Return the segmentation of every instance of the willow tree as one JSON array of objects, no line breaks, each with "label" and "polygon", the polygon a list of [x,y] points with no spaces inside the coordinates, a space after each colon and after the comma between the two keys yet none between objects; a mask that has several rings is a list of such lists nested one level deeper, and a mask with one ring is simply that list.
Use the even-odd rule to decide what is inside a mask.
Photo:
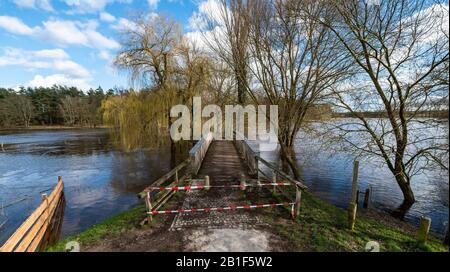
[{"label": "willow tree", "polygon": [[145,143],[149,145],[160,145],[170,141],[173,152],[175,147],[169,136],[169,129],[171,125],[170,110],[172,106],[179,104],[189,104],[191,97],[204,91],[208,77],[209,59],[203,55],[184,38],[181,32],[181,28],[178,23],[168,18],[159,16],[141,16],[133,19],[128,28],[122,30],[122,47],[115,60],[117,67],[128,72],[132,83],[141,90],[118,97],[112,97],[103,104],[104,116],[107,122],[119,129],[124,146],[129,150],[140,146]]},{"label": "willow tree", "polygon": [[[416,201],[411,186],[411,177],[433,164],[448,170],[448,133],[439,133],[437,120],[419,118],[423,112],[431,111],[434,105],[441,100],[448,99],[449,38],[448,33],[448,5],[438,1],[418,0],[382,0],[372,1],[352,0],[327,2],[335,13],[333,17],[328,18],[313,17],[324,26],[328,28],[343,46],[358,72],[351,80],[334,87],[334,105],[352,114],[355,118],[352,124],[345,124],[336,127],[345,141],[353,149],[365,155],[376,156],[382,159],[392,173],[404,196],[404,201],[400,209],[405,210]],[[379,112],[387,118],[370,119],[362,113],[369,111]]]}]

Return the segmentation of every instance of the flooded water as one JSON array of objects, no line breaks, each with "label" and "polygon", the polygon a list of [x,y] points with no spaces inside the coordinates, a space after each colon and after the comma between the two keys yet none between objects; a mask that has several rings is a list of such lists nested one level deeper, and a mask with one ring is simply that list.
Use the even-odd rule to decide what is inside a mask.
[{"label": "flooded water", "polygon": [[[4,142],[4,151],[0,151],[0,243],[3,243],[40,203],[41,194],[50,192],[57,182],[57,176],[63,176],[67,203],[62,231],[62,237],[74,235],[107,218],[131,207],[139,203],[135,194],[171,169],[170,148],[151,149],[128,153],[123,152],[116,148],[108,131],[103,129],[87,130],[7,131],[0,131],[0,143]],[[342,208],[346,208],[350,199],[353,156],[345,153],[336,153],[318,148],[317,139],[301,135],[297,140],[297,153],[303,179],[310,190],[325,200]],[[448,200],[448,172],[430,171],[414,178],[413,185],[417,201],[404,219],[416,224],[422,214],[432,218],[432,228],[434,232],[442,232],[449,215]],[[359,186],[362,191],[371,186],[374,190],[373,205],[378,208],[388,210],[398,207],[402,200],[402,195],[391,173],[374,160],[360,160]],[[278,157],[275,152],[267,153],[261,155],[271,161],[277,161]],[[448,130],[448,121],[443,128]]]},{"label": "flooded water", "polygon": [[101,129],[94,130],[64,130],[19,132],[9,131],[0,132],[0,142],[4,143],[4,151],[0,151],[0,244],[2,244],[39,204],[42,193],[50,193],[57,182],[57,177],[62,175],[65,186],[65,192],[67,203],[62,231],[62,238],[78,233],[91,226],[115,214],[128,209],[139,202],[136,194],[153,181],[161,176],[170,169],[170,148],[151,149],[137,152],[125,153],[115,148],[107,130]]},{"label": "flooded water", "polygon": [[[300,133],[296,140],[295,149],[302,178],[311,191],[328,202],[342,208],[347,208],[351,197],[352,180],[354,155],[346,152],[336,152],[336,146],[330,147],[322,147],[322,139],[306,133]],[[431,228],[433,232],[442,234],[445,230],[445,225],[449,219],[449,172],[435,169],[434,168],[412,178],[412,188],[415,194],[416,202],[406,214],[404,220],[413,224],[418,225],[421,216],[431,217],[432,221]],[[364,191],[369,187],[373,190],[372,207],[389,212],[398,207],[402,202],[403,196],[392,174],[384,163],[376,158],[357,158],[360,162],[358,179],[360,191]],[[279,163],[279,156],[277,152],[262,152],[262,157],[274,163]],[[444,133],[448,145],[448,134],[449,124],[447,119],[438,129],[440,134]],[[312,126],[319,127],[324,124],[317,123]],[[364,196],[360,195],[361,203]],[[437,133],[432,131],[428,133]]]}]

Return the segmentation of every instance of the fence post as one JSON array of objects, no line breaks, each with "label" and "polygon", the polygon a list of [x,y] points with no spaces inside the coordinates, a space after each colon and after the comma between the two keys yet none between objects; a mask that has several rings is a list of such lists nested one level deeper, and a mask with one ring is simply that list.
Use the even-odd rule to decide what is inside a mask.
[{"label": "fence post", "polygon": [[243,174],[241,175],[240,184],[241,190],[245,191],[246,189],[245,175]]},{"label": "fence post", "polygon": [[426,217],[421,217],[420,220],[420,224],[417,236],[417,240],[422,243],[425,243],[427,240],[431,224],[431,219]]},{"label": "fence post", "polygon": [[[147,191],[147,194],[145,200],[146,205],[147,209],[147,212],[152,212],[151,196],[149,191],[148,193]],[[149,222],[152,222],[152,216],[153,215],[149,214],[147,216]]]},{"label": "fence post", "polygon": [[301,192],[300,188],[296,185],[296,192],[295,209],[295,217],[298,217],[300,214],[301,196]]},{"label": "fence post", "polygon": [[371,192],[369,188],[367,188],[365,192],[363,206],[363,208],[367,208],[365,209],[369,208],[370,200],[370,194]]},{"label": "fence post", "polygon": [[354,202],[350,203],[348,210],[348,214],[349,228],[352,230],[354,230],[355,224],[356,219],[357,207],[356,203],[352,203]]},{"label": "fence post", "polygon": [[205,176],[205,189],[207,190],[211,189],[209,188],[210,184],[210,177],[209,176]]},{"label": "fence post", "polygon": [[359,161],[355,160],[354,162],[353,169],[352,190],[351,201],[348,210],[348,216],[349,226],[351,230],[354,230],[355,222],[356,218],[357,208],[358,180],[358,175]]},{"label": "fence post", "polygon": [[178,169],[175,173],[175,179],[177,185],[179,182]]}]

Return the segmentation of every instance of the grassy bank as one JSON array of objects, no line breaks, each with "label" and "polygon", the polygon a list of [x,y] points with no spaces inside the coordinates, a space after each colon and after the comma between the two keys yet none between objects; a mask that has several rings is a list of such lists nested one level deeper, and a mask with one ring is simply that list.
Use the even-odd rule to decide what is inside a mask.
[{"label": "grassy bank", "polygon": [[[426,244],[419,244],[415,238],[415,227],[382,213],[362,211],[358,215],[355,230],[351,231],[347,227],[347,212],[304,192],[303,196],[300,217],[293,223],[289,216],[291,210],[286,208],[254,210],[257,215],[262,217],[269,225],[269,230],[283,240],[288,246],[283,250],[290,251],[311,251],[315,252],[342,251],[364,251],[368,241],[377,241],[380,245],[380,251],[409,252],[423,251],[430,252],[448,252],[448,247],[442,245],[441,240],[432,235]],[[150,225],[140,227],[139,222],[143,219],[144,206],[140,206],[122,213],[107,220],[102,223],[92,227],[79,235],[66,239],[48,250],[51,251],[64,251],[65,244],[69,241],[78,241],[82,246],[92,247],[106,239],[119,239],[122,241],[128,239],[123,237],[134,237],[131,232],[151,232],[155,235],[166,235],[167,221],[172,220],[166,216],[156,217]],[[173,241],[174,248],[166,248],[163,250],[172,251],[181,249],[179,242]],[[162,231],[153,231],[158,228]],[[114,248],[110,250],[121,250]],[[179,201],[178,197],[174,198]]]},{"label": "grassy bank", "polygon": [[150,228],[158,224],[159,224],[159,218],[155,218],[151,223],[142,227],[138,225],[143,218],[143,214],[145,210],[144,204],[130,209],[110,218],[99,224],[95,225],[81,233],[75,236],[69,237],[60,242],[56,245],[46,250],[50,252],[60,252],[65,251],[65,245],[71,241],[75,241],[85,246],[97,243],[104,239],[117,237],[125,233],[133,230],[137,228]]}]

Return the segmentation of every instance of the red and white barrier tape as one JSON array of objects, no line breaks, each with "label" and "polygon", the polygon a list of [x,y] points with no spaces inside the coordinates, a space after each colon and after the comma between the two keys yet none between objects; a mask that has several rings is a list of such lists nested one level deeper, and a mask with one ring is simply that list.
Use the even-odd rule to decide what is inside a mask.
[{"label": "red and white barrier tape", "polygon": [[234,205],[230,205],[226,207],[212,208],[201,208],[183,209],[175,210],[155,211],[147,212],[148,215],[171,214],[185,213],[204,212],[209,212],[216,211],[221,212],[227,210],[247,209],[266,208],[272,208],[282,206],[292,206],[292,210],[293,212],[295,203],[280,203],[278,204],[268,204],[246,205],[238,206]]},{"label": "red and white barrier tape", "polygon": [[251,187],[272,186],[290,186],[293,184],[289,183],[285,183],[279,182],[277,183],[262,183],[258,185],[252,185],[246,184],[245,186],[243,185],[212,185],[208,186],[204,185],[191,186],[187,186],[165,187],[150,187],[145,190],[147,191],[152,190],[156,190],[165,191],[163,190],[172,191],[184,191],[200,189],[221,188],[240,188]]}]

